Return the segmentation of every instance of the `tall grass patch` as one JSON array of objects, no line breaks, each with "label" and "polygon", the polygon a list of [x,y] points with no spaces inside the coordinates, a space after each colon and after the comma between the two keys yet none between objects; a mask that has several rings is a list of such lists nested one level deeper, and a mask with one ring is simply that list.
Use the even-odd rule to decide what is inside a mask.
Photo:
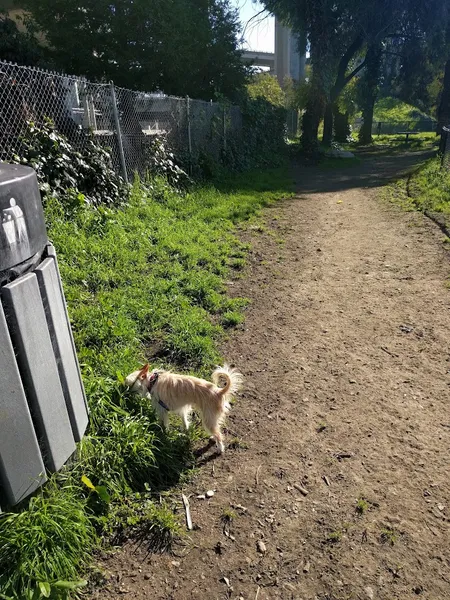
[{"label": "tall grass patch", "polygon": [[387,191],[389,198],[404,209],[412,211],[417,210],[424,212],[448,228],[450,227],[450,172],[446,167],[442,167],[440,157],[435,157],[425,162],[416,170],[394,184],[388,186]]},{"label": "tall grass patch", "polygon": [[110,539],[121,529],[130,527],[156,549],[165,549],[180,530],[170,510],[154,500],[188,476],[194,466],[192,444],[203,434],[196,426],[186,436],[176,424],[164,432],[157,423],[149,401],[133,397],[123,388],[124,377],[145,361],[186,372],[209,376],[214,365],[221,360],[218,344],[228,328],[242,322],[246,299],[227,296],[225,281],[242,269],[249,248],[236,237],[236,228],[271,203],[290,194],[292,187],[286,167],[264,172],[247,173],[231,178],[224,177],[215,184],[178,193],[160,178],[143,185],[137,180],[123,206],[91,206],[64,202],[64,197],[46,197],[45,208],[49,237],[55,245],[90,410],[90,426],[78,448],[76,460],[23,507],[0,517],[0,598],[71,597],[77,593],[80,578],[102,536]]}]

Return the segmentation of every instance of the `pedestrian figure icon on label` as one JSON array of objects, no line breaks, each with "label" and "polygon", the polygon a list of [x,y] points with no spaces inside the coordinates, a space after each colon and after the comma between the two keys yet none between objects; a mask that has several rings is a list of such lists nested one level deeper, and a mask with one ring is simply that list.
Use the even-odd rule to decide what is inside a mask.
[{"label": "pedestrian figure icon on label", "polygon": [[22,210],[16,203],[16,199],[12,198],[10,200],[10,207],[2,210],[2,216],[1,225],[7,241],[10,246],[17,244],[24,244],[28,242],[28,235],[24,215]]}]

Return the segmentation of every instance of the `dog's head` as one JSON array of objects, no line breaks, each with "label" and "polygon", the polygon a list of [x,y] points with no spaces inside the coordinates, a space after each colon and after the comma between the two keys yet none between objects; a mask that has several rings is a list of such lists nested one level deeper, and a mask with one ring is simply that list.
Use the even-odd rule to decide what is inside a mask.
[{"label": "dog's head", "polygon": [[148,392],[148,386],[149,364],[147,364],[139,370],[133,372],[125,378],[125,382],[126,386],[128,386],[132,392],[138,393],[140,395],[145,397]]}]

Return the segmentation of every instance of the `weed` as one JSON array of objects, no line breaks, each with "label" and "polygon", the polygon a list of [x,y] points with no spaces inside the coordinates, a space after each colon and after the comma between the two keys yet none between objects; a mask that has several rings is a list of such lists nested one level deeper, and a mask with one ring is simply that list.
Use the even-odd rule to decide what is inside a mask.
[{"label": "weed", "polygon": [[233,510],[228,507],[223,509],[221,516],[221,521],[225,524],[229,524],[235,520],[236,518],[236,514]]},{"label": "weed", "polygon": [[393,546],[396,542],[398,538],[398,535],[394,528],[388,527],[382,529],[380,537],[382,543],[387,543]]},{"label": "weed", "polygon": [[317,432],[320,433],[326,430],[327,428],[327,424],[324,422],[320,422],[318,426],[317,427]]},{"label": "weed", "polygon": [[359,515],[363,515],[368,509],[369,507],[369,503],[363,498],[361,498],[357,500],[356,507],[356,511]]},{"label": "weed", "polygon": [[234,327],[244,322],[244,316],[240,313],[236,311],[228,311],[223,314],[221,321],[223,327],[226,328]]},{"label": "weed", "polygon": [[336,530],[327,535],[326,541],[333,544],[338,543],[342,540],[343,532],[340,530]]},{"label": "weed", "polygon": [[237,437],[233,437],[235,438],[232,438],[229,444],[229,448],[237,450],[242,449],[248,449],[249,447],[248,443],[244,441]]},{"label": "weed", "polygon": [[135,536],[138,541],[145,544],[150,552],[157,553],[165,552],[171,549],[176,541],[177,541],[184,535],[182,527],[171,509],[165,505],[157,505],[152,502],[148,502],[143,511],[135,532]]}]

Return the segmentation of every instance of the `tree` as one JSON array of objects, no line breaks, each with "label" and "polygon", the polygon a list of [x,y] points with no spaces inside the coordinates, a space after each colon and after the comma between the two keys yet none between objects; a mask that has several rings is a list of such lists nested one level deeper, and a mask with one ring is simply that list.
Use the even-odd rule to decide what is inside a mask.
[{"label": "tree", "polygon": [[250,99],[262,98],[274,106],[283,107],[285,106],[285,94],[278,81],[276,78],[268,73],[257,73],[252,76],[247,86],[247,92]]},{"label": "tree", "polygon": [[209,100],[219,93],[231,98],[243,88],[246,80],[246,69],[241,60],[238,47],[239,23],[236,11],[232,9],[228,0],[98,0],[91,2],[83,0],[23,0],[23,6],[29,11],[28,26],[30,30],[44,33],[48,45],[47,52],[59,69],[97,80],[114,80],[119,86],[148,91],[161,90],[168,94],[193,96]]},{"label": "tree", "polygon": [[10,61],[29,66],[34,66],[43,65],[43,53],[41,48],[33,36],[25,32],[20,32],[15,21],[5,16],[0,16],[0,60]]},{"label": "tree", "polygon": [[324,115],[324,143],[330,143],[333,129],[333,106],[347,84],[364,68],[368,50],[382,46],[385,40],[392,38],[419,39],[432,29],[434,23],[440,20],[448,0],[365,0],[263,0],[266,7],[280,18],[285,20],[297,31],[306,31],[310,47],[313,72],[310,91],[311,98],[308,103],[303,120],[303,141],[306,148],[314,147],[317,142],[317,132],[320,119]]},{"label": "tree", "polygon": [[374,109],[379,89],[379,84],[381,68],[382,50],[380,45],[374,44],[369,46],[366,56],[364,73],[360,79],[358,87],[359,91],[360,106],[362,110],[363,123],[359,132],[359,141],[363,144],[370,144],[372,141],[372,133]]}]

